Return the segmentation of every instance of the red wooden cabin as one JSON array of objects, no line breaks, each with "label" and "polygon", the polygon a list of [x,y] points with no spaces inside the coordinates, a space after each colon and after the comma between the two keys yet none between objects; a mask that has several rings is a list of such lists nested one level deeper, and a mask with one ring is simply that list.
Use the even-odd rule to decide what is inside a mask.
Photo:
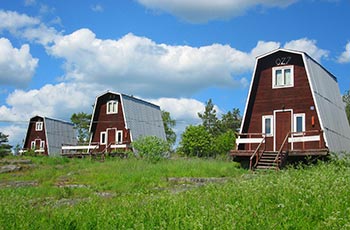
[{"label": "red wooden cabin", "polygon": [[62,146],[62,155],[77,155],[78,152],[85,151],[80,155],[97,153],[95,154],[109,153],[114,150],[132,150],[131,143],[141,137],[146,136],[156,136],[166,141],[166,138],[161,113],[160,107],[146,101],[134,97],[119,93],[107,91],[101,95],[96,97],[89,130],[90,132],[90,140],[88,145],[80,146]]},{"label": "red wooden cabin", "polygon": [[35,116],[30,119],[24,143],[22,152],[32,149],[35,153],[43,155],[56,156],[60,154],[62,144],[68,144],[73,145],[77,143],[75,132],[73,128],[73,124],[68,122],[41,116]]},{"label": "red wooden cabin", "polygon": [[287,157],[317,155],[327,155],[330,151],[337,152],[350,150],[350,130],[336,78],[312,58],[303,52],[282,49],[278,49],[257,58],[248,96],[239,136],[236,141],[236,150],[231,151],[231,155],[238,159],[249,159],[251,168],[257,167],[261,168],[280,167]]}]

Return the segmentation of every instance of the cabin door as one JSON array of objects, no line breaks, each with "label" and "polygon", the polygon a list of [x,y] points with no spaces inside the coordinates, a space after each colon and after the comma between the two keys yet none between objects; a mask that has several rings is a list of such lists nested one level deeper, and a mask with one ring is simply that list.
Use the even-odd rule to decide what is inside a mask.
[{"label": "cabin door", "polygon": [[[287,134],[291,131],[292,121],[292,111],[290,110],[284,110],[282,111],[274,111],[275,115],[275,124],[274,147],[274,151],[279,151],[285,139]],[[288,142],[286,142],[283,147],[283,150],[286,150],[288,146]]]},{"label": "cabin door", "polygon": [[114,144],[115,144],[116,138],[116,129],[114,128],[110,128],[112,129],[107,129],[107,145]]}]

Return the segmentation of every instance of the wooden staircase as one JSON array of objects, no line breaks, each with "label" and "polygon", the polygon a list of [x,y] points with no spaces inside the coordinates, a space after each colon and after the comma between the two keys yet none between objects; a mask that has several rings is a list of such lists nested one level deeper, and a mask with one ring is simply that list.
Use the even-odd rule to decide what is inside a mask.
[{"label": "wooden staircase", "polygon": [[284,164],[287,156],[288,155],[287,152],[283,152],[279,154],[278,154],[277,150],[276,152],[272,151],[264,151],[258,160],[258,161],[255,168],[257,170],[268,170],[270,169],[277,170],[283,167]]},{"label": "wooden staircase", "polygon": [[275,162],[276,157],[278,153],[279,152],[268,151],[266,151],[262,153],[261,157],[260,157],[256,166],[256,169],[276,169],[277,167],[277,162]]}]

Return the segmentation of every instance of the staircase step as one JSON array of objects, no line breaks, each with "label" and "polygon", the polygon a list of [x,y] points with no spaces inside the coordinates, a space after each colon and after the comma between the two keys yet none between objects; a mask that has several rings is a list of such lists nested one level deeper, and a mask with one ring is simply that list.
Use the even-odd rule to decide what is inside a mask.
[{"label": "staircase step", "polygon": [[270,169],[268,170],[275,169],[276,169],[276,166],[261,166],[259,165],[255,168],[259,170],[260,169],[261,170],[265,170]]}]

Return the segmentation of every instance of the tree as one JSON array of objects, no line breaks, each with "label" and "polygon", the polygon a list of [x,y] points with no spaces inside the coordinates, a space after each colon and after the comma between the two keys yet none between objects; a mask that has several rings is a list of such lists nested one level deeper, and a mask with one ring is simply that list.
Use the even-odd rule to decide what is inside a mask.
[{"label": "tree", "polygon": [[216,115],[216,111],[214,108],[214,104],[213,104],[211,99],[209,99],[206,103],[205,109],[204,113],[198,113],[199,118],[201,118],[203,127],[212,135],[217,135],[219,131],[219,123],[218,119]]},{"label": "tree", "polygon": [[344,95],[342,97],[343,101],[345,104],[345,109],[347,117],[349,123],[350,125],[350,91],[348,91],[350,90],[346,91]]},{"label": "tree", "polygon": [[176,134],[173,130],[173,129],[176,125],[176,121],[172,119],[169,112],[162,110],[162,118],[164,126],[167,141],[171,147],[172,146],[175,144],[176,140]]},{"label": "tree", "polygon": [[77,114],[76,113],[72,114],[71,118],[71,122],[74,124],[74,128],[77,130],[78,134],[78,139],[79,143],[87,143],[89,138],[89,127],[91,118],[91,114],[83,113],[85,112],[81,112]]},{"label": "tree", "polygon": [[156,162],[163,158],[165,158],[168,154],[169,150],[169,146],[168,142],[162,139],[155,136],[146,136],[138,139],[133,142],[132,145],[137,151],[138,155],[142,158],[144,158],[153,162]]},{"label": "tree", "polygon": [[211,148],[212,155],[216,156],[217,155],[223,155],[228,153],[228,152],[234,148],[235,142],[235,134],[233,130],[229,130],[225,132],[220,134],[214,138],[213,139],[212,141]]},{"label": "tree", "polygon": [[199,157],[210,156],[211,154],[210,146],[211,140],[211,135],[206,129],[203,125],[195,126],[189,125],[191,126],[186,127],[185,131],[183,132],[180,144],[179,150],[184,154],[188,156],[195,156]]},{"label": "tree", "polygon": [[12,152],[11,151],[12,146],[8,144],[8,135],[6,135],[1,132],[0,133],[0,157],[2,157],[6,155],[8,155]]},{"label": "tree", "polygon": [[241,124],[242,118],[240,114],[240,112],[238,108],[235,108],[231,111],[233,112],[229,111],[225,114],[223,114],[220,123],[220,128],[221,132],[226,132],[229,130],[231,130],[235,132],[239,129]]}]

